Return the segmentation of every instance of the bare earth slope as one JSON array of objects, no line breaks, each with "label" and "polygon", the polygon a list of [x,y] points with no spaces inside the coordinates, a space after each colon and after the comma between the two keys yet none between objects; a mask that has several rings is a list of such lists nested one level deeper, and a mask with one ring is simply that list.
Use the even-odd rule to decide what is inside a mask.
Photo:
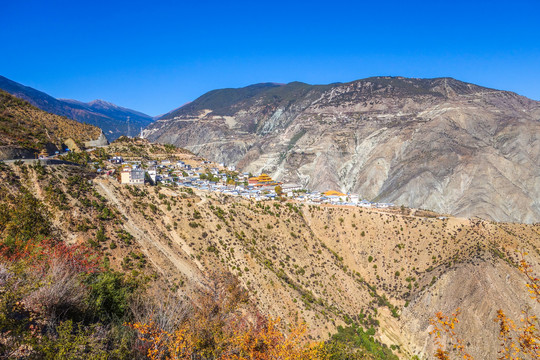
[{"label": "bare earth slope", "polygon": [[291,83],[286,85],[262,84],[240,89],[227,89],[211,92],[155,122],[145,130],[146,137],[152,141],[177,144],[212,160],[236,164],[239,169],[256,173],[264,171],[283,181],[298,182],[310,189],[325,190],[332,188],[346,192],[358,193],[366,198],[429,209],[465,217],[476,216],[501,221],[540,222],[540,103],[510,92],[489,89],[448,78],[420,79],[377,77],[341,84],[314,86],[301,83]]},{"label": "bare earth slope", "polygon": [[[499,307],[515,319],[519,319],[523,306],[530,305],[534,314],[540,314],[540,308],[528,297],[524,276],[515,268],[517,250],[529,251],[528,260],[538,269],[540,257],[540,230],[538,225],[507,224],[454,218],[444,220],[352,208],[325,206],[310,206],[272,202],[259,203],[201,193],[195,196],[170,189],[149,192],[144,196],[133,197],[129,190],[107,180],[95,179],[96,189],[114,204],[124,203],[117,208],[127,217],[126,228],[135,223],[138,229],[131,232],[142,246],[157,250],[149,253],[153,263],[160,264],[164,275],[175,284],[182,283],[181,293],[204,283],[204,277],[213,272],[231,271],[248,290],[261,312],[293,322],[299,319],[307,322],[313,339],[325,339],[348,319],[361,323],[360,314],[379,321],[376,337],[388,346],[399,345],[400,351],[396,353],[406,359],[416,354],[427,359],[432,354],[429,319],[439,310],[449,314],[460,307],[463,313],[458,331],[461,337],[470,342],[468,349],[477,359],[492,359],[497,357],[497,323],[493,322]],[[158,205],[157,210],[150,212],[149,203]]]}]

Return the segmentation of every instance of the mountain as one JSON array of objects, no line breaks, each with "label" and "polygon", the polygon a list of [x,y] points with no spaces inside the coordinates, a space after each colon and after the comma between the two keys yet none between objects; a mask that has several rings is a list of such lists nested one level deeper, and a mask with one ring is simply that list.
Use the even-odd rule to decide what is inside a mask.
[{"label": "mountain", "polygon": [[[151,123],[152,118],[148,115],[107,102],[101,100],[97,100],[87,103],[66,99],[57,99],[47,94],[0,76],[0,88],[16,96],[29,102],[33,105],[45,111],[79,121],[94,125],[101,128],[108,139],[113,140],[123,135],[127,135],[133,136],[138,134],[140,128],[146,126]],[[130,116],[130,130],[128,135],[127,116]]]},{"label": "mountain", "polygon": [[102,131],[97,127],[88,124],[84,124],[64,117],[48,113],[37,108],[29,103],[1,90],[0,91],[0,159],[8,159],[24,157],[35,158],[35,153],[44,149],[55,151],[61,149],[63,144],[69,139],[73,140],[76,144],[83,145],[84,143],[100,139]]},{"label": "mountain", "polygon": [[239,170],[255,173],[265,172],[284,182],[295,182],[314,190],[332,189],[359,194],[365,198],[467,217],[476,216],[499,221],[540,222],[540,103],[511,92],[491,89],[449,78],[421,79],[397,77],[374,77],[346,83],[312,85],[296,82],[285,84],[259,84],[237,89],[214,90],[157,120],[145,129],[144,134],[151,141],[178,145],[210,159],[236,165]]}]

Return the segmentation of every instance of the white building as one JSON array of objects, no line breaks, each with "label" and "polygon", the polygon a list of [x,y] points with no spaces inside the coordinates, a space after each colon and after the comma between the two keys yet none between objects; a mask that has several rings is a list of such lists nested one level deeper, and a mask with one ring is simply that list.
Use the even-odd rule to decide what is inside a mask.
[{"label": "white building", "polygon": [[147,172],[149,176],[153,183],[154,185],[156,182],[157,176],[157,172],[155,168],[151,168],[153,169],[148,169]]},{"label": "white building", "polygon": [[282,185],[281,185],[283,193],[284,192],[289,192],[302,190],[303,188],[301,185],[292,183],[287,183]]},{"label": "white building", "polygon": [[144,184],[145,174],[144,170],[140,169],[134,169],[127,167],[123,169],[120,175],[120,182],[123,184],[138,185],[142,185]]}]

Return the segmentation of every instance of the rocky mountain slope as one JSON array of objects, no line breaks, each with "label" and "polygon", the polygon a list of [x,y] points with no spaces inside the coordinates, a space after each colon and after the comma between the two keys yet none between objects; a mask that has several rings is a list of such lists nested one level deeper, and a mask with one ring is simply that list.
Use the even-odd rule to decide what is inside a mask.
[{"label": "rocky mountain slope", "polygon": [[49,152],[61,149],[63,144],[69,139],[80,145],[101,138],[101,130],[97,127],[45,112],[33,106],[27,102],[0,90],[0,159],[8,159],[24,157],[34,158],[36,153],[46,148]]},{"label": "rocky mountain slope", "polygon": [[540,103],[510,92],[494,90],[448,78],[426,79],[412,79],[397,77],[375,77],[347,83],[316,86],[301,83],[279,84],[260,84],[238,89],[215,90],[168,114],[152,124],[145,131],[145,136],[152,141],[176,144],[210,159],[236,165],[239,169],[255,173],[265,172],[284,182],[298,182],[308,188],[318,190],[335,189],[359,194],[367,199],[390,202],[468,217],[475,216],[501,221],[538,222],[540,218]]},{"label": "rocky mountain slope", "polygon": [[113,140],[123,135],[127,135],[128,128],[126,120],[129,115],[130,118],[130,136],[134,136],[138,133],[140,128],[148,125],[152,120],[151,116],[130,109],[124,108],[108,102],[97,100],[87,103],[66,99],[57,99],[47,94],[0,76],[0,89],[27,101],[33,105],[45,111],[99,127],[103,129],[104,133],[109,140]]},{"label": "rocky mountain slope", "polygon": [[431,358],[433,344],[429,320],[439,310],[448,314],[460,306],[462,313],[457,332],[468,343],[467,350],[478,359],[497,358],[497,324],[493,321],[499,308],[517,320],[526,304],[536,316],[540,310],[528,296],[523,275],[517,270],[518,250],[530,252],[526,259],[537,269],[540,263],[540,225],[497,223],[459,218],[440,219],[428,212],[388,211],[330,206],[312,206],[286,202],[257,202],[203,192],[196,193],[180,188],[122,186],[110,178],[99,176],[83,168],[64,165],[43,167],[12,165],[0,172],[2,193],[8,193],[18,185],[42,201],[59,236],[71,243],[89,243],[103,253],[111,267],[154,280],[172,292],[189,297],[208,284],[210,274],[230,271],[238,278],[262,313],[281,318],[290,323],[300,320],[307,322],[311,339],[323,340],[336,331],[337,326],[353,322],[373,331],[374,336],[402,358]]}]

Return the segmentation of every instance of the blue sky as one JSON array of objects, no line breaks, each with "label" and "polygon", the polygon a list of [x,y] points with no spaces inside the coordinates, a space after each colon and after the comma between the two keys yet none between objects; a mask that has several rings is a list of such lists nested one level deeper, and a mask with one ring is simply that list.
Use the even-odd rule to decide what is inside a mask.
[{"label": "blue sky", "polygon": [[98,98],[154,115],[167,112],[213,89],[227,87],[239,87],[259,82],[281,82],[301,81],[314,84],[350,81],[375,75],[395,75],[414,77],[433,77],[448,76],[485,86],[514,91],[540,101],[540,1],[459,1],[295,1],[127,1],[32,1],[5,1],[0,8],[0,75],[58,97],[88,101]]}]

